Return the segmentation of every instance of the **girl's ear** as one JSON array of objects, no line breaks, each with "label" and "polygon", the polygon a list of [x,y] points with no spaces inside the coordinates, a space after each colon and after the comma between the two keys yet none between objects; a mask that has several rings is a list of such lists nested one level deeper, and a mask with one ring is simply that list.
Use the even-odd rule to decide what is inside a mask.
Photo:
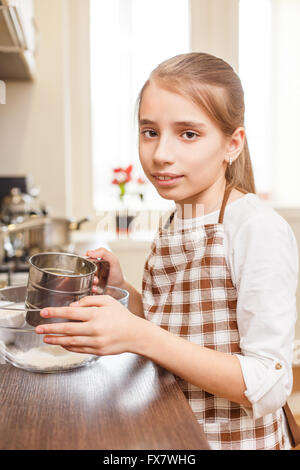
[{"label": "girl's ear", "polygon": [[244,146],[245,138],[245,129],[242,127],[238,127],[229,139],[226,148],[227,152],[226,153],[225,160],[229,163],[230,161],[230,164],[236,160],[242,151]]}]

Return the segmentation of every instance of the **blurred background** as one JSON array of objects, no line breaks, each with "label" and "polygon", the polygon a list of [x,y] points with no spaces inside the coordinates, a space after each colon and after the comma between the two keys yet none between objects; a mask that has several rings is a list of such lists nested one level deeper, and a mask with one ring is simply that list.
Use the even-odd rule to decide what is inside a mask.
[{"label": "blurred background", "polygon": [[[20,67],[13,68],[11,55],[1,51],[9,48],[0,42],[0,79],[6,82],[6,105],[0,105],[1,174],[30,174],[33,180],[40,188],[40,196],[57,216],[81,216],[105,209],[111,204],[117,189],[111,184],[113,168],[134,165],[134,175],[140,176],[137,147],[136,102],[139,91],[153,68],[161,61],[176,54],[192,51],[203,51],[217,55],[229,62],[240,75],[245,92],[246,110],[246,126],[258,193],[278,206],[294,207],[300,204],[300,187],[298,180],[300,165],[298,154],[298,124],[300,61],[298,52],[299,36],[300,1],[293,0],[152,0],[151,5],[145,0],[3,0],[2,4],[17,4],[23,16],[27,43],[34,52],[27,65],[28,81],[20,80]],[[149,184],[142,190],[151,202],[151,208],[161,208],[162,201]]]}]

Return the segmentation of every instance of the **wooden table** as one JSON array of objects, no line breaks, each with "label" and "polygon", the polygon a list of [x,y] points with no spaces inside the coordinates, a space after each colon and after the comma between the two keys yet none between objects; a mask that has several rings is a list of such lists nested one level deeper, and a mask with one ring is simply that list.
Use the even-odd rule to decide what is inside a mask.
[{"label": "wooden table", "polygon": [[134,354],[125,353],[121,355],[101,357],[97,362],[87,367],[67,372],[51,374],[40,374],[24,371],[7,364],[0,366],[0,449],[4,450],[55,450],[136,449],[192,450],[209,449],[208,443],[185,398],[172,375],[152,362]]}]

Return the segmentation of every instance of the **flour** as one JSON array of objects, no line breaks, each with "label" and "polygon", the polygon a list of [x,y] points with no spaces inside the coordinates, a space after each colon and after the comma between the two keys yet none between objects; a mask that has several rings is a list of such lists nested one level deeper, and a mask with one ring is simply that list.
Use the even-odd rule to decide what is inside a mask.
[{"label": "flour", "polygon": [[[26,312],[24,309],[25,303],[16,303],[4,301],[0,301],[0,322],[0,326],[11,327],[19,327],[23,325],[25,317]],[[5,310],[1,307],[5,307],[11,310]],[[16,310],[12,309],[16,308]]]},{"label": "flour", "polygon": [[41,371],[46,370],[66,370],[81,365],[90,361],[94,356],[81,353],[70,352],[59,346],[41,346],[30,349],[25,352],[17,352],[15,356],[15,361],[27,368],[37,369]]},{"label": "flour", "polygon": [[[25,317],[26,311],[20,309],[24,308],[24,303],[16,303],[5,301],[0,301],[0,341],[1,341],[5,344],[13,343],[16,337],[15,331],[9,328],[17,328],[23,326],[25,321]],[[16,308],[16,310],[4,310],[3,307],[11,308]],[[6,327],[2,329],[1,327]]]},{"label": "flour", "polygon": [[[19,338],[23,340],[28,336],[29,341],[33,335],[37,336],[34,330],[26,332],[27,327],[25,319],[26,311],[24,303],[16,303],[5,301],[0,301],[0,354],[5,357],[7,353],[16,365],[25,369],[40,371],[49,371],[66,370],[78,367],[96,359],[95,356],[82,353],[77,353],[68,351],[60,346],[54,345],[45,345],[34,347],[25,351],[20,350],[15,344]],[[18,328],[25,327],[24,333],[18,331]],[[6,310],[2,307],[7,307],[12,310]]]}]

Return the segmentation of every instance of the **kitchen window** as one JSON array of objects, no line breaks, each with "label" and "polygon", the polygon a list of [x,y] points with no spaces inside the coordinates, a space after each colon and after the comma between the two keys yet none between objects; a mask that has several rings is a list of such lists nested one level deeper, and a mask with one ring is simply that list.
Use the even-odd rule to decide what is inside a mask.
[{"label": "kitchen window", "polygon": [[[139,91],[153,68],[164,59],[191,50],[190,35],[189,0],[154,0],[150,3],[146,0],[90,0],[91,40],[91,77],[94,201],[96,211],[115,209],[118,200],[116,186],[111,184],[113,176],[112,169],[119,166],[125,167],[132,162],[138,174],[144,176],[138,158],[138,135],[135,104]],[[300,171],[300,162],[298,146],[298,111],[300,104],[299,82],[300,66],[298,47],[300,36],[298,21],[300,14],[300,0],[239,0],[239,73],[244,88],[246,109],[245,124],[258,194],[276,205],[292,206],[300,203],[300,186],[298,182]],[[144,188],[147,196],[144,208],[163,210],[169,208],[172,203],[159,197],[151,184]]]},{"label": "kitchen window", "polygon": [[300,63],[299,49],[300,37],[299,23],[300,13],[300,0],[239,0],[239,73],[244,88],[246,109],[245,124],[248,137],[251,158],[253,163],[257,191],[263,198],[268,199],[277,207],[286,207],[299,206],[300,200],[300,187],[299,182],[300,166],[299,145],[298,141],[299,127],[300,88],[299,89]]},{"label": "kitchen window", "polygon": [[[125,167],[132,163],[137,176],[144,176],[138,157],[138,133],[135,104],[140,90],[154,67],[167,58],[190,51],[189,16],[189,0],[115,0],[90,0],[90,11],[91,79],[92,129],[94,192],[94,205],[97,211],[112,209],[117,202],[117,188],[111,184],[113,177],[112,168],[117,167]],[[147,201],[151,202],[151,209],[160,209],[169,208],[172,203],[159,197],[152,185],[148,184],[143,187],[146,194],[144,207],[149,208]]]},{"label": "kitchen window", "polygon": [[270,199],[272,191],[272,65],[271,61],[272,55],[272,0],[240,0],[239,5],[239,74],[245,94],[245,125],[257,191],[262,198]]}]

